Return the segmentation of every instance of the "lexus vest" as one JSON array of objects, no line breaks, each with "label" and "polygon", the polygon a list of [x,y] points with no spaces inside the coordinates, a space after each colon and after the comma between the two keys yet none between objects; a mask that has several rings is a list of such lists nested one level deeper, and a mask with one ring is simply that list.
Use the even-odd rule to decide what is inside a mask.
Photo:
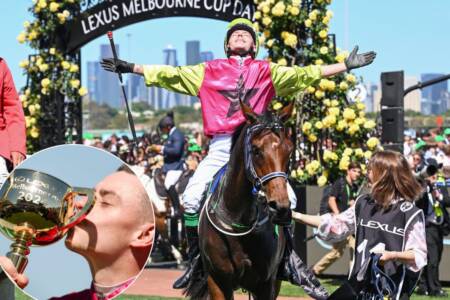
[{"label": "lexus vest", "polygon": [[260,60],[255,60],[249,57],[237,59],[233,57],[228,59],[218,59],[211,61],[205,62],[205,73],[203,81],[198,94],[201,104],[204,123],[204,131],[207,136],[213,136],[219,134],[232,134],[237,127],[246,120],[240,108],[239,98],[252,108],[255,113],[260,114],[265,111],[269,103],[275,95],[275,90],[271,78],[271,74],[269,62]]},{"label": "lexus vest", "polygon": [[[413,220],[419,213],[423,221],[423,212],[412,203],[405,201],[400,201],[384,210],[377,206],[374,200],[368,195],[363,195],[357,201],[355,205],[355,210],[356,242],[354,260],[350,274],[350,281],[354,283],[358,291],[370,292],[370,287],[356,283],[356,276],[367,258],[369,258],[370,251],[374,248],[380,247],[387,251],[404,251],[406,240],[405,233]],[[420,272],[415,273],[407,269],[405,265],[398,262],[389,261],[384,264],[384,270],[393,280],[397,286],[397,298],[404,293],[411,294],[416,284]]]}]

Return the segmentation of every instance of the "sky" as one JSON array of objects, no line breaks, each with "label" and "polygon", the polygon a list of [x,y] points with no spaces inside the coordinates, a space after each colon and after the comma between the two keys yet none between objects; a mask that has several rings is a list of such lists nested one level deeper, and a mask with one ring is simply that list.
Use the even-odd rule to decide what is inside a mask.
[{"label": "sky", "polygon": [[[34,246],[30,248],[29,261],[24,273],[29,277],[29,284],[24,291],[37,299],[47,299],[53,296],[59,296],[89,288],[92,278],[87,261],[79,255],[70,251],[64,246],[64,238],[57,242],[44,247]],[[43,172],[56,177],[72,186],[92,188],[105,177],[114,172],[122,165],[122,161],[108,152],[91,147],[79,145],[64,145],[54,147],[38,152],[24,161],[19,168],[31,169]],[[0,255],[4,255],[8,252],[11,241],[0,235]]]},{"label": "sky", "polygon": [[[404,70],[406,75],[418,76],[422,73],[450,73],[450,41],[449,37],[450,19],[450,0],[430,0],[426,1],[414,0],[334,0],[329,7],[335,14],[330,24],[330,33],[335,33],[338,47],[351,50],[355,44],[360,46],[360,51],[377,51],[377,58],[371,66],[353,71],[357,75],[362,76],[366,82],[379,82],[381,72]],[[125,27],[115,31],[115,40],[120,46],[120,57],[129,61],[144,64],[161,64],[163,60],[162,50],[170,44],[178,50],[178,61],[180,65],[185,64],[185,42],[189,40],[201,40],[201,51],[212,50],[216,58],[223,57],[223,39],[226,23],[209,19],[178,17],[168,18],[146,21]],[[22,87],[27,81],[17,64],[32,53],[26,45],[17,43],[16,37],[21,32],[24,20],[32,20],[27,8],[31,5],[31,0],[22,0],[8,1],[2,0],[0,4],[0,56],[6,59],[12,70],[17,87]],[[99,60],[99,44],[108,43],[107,37],[101,37],[82,47],[82,69],[86,70],[86,62]],[[87,72],[82,72],[83,84],[86,83]]]}]

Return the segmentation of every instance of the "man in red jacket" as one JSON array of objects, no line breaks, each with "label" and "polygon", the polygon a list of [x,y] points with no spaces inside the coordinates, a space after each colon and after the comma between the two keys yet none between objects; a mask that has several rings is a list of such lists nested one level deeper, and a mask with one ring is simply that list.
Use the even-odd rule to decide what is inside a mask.
[{"label": "man in red jacket", "polygon": [[25,121],[22,106],[17,94],[11,73],[4,59],[0,58],[0,187],[6,179],[10,170],[24,160],[26,153],[26,148]]}]

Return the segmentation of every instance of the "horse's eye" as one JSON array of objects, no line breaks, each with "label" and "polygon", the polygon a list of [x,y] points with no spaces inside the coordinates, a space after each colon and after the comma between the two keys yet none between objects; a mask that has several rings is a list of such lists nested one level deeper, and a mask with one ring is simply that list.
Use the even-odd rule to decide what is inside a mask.
[{"label": "horse's eye", "polygon": [[261,153],[260,149],[255,146],[252,146],[252,155],[258,157],[256,156],[260,156],[261,154]]}]

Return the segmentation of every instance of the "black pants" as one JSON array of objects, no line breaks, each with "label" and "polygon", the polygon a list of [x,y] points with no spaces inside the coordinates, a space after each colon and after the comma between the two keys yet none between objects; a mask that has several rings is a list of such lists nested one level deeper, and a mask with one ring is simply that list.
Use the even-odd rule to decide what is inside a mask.
[{"label": "black pants", "polygon": [[443,235],[440,226],[432,224],[426,224],[426,239],[428,251],[427,255],[428,263],[423,270],[419,285],[422,289],[427,291],[431,294],[438,293],[442,288],[441,284],[439,281],[439,265],[441,260],[443,249]]}]

